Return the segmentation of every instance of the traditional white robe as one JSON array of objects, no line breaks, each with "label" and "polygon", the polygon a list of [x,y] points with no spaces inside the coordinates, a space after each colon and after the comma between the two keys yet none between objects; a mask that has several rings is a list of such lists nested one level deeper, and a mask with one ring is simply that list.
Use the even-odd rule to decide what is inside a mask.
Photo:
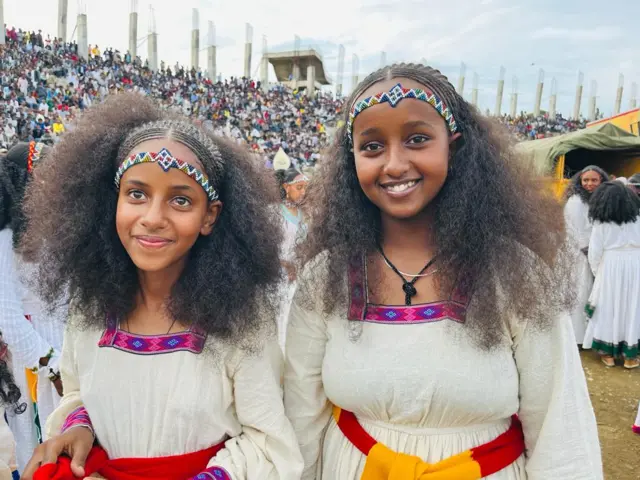
[{"label": "traditional white robe", "polygon": [[15,442],[11,431],[4,419],[5,410],[0,404],[0,480],[12,480],[12,472],[17,468],[15,454]]},{"label": "traditional white robe", "polygon": [[[63,325],[67,310],[63,304],[51,314],[32,292],[26,283],[36,270],[36,266],[25,262],[14,252],[12,244],[12,231],[6,227],[0,233],[0,329],[11,353],[13,372],[16,383],[22,394],[21,401],[27,402],[27,411],[18,415],[9,409],[7,416],[17,444],[17,459],[20,472],[24,468],[38,443],[33,405],[27,382],[26,369],[36,369],[38,378],[37,385],[37,404],[40,424],[43,428],[47,418],[57,405],[60,398],[48,376],[50,368],[56,369],[62,345]],[[48,355],[52,348],[54,353],[47,367],[40,367],[39,359]]]},{"label": "traditional white robe", "polygon": [[[460,315],[460,306],[444,302],[406,307],[366,305],[364,320],[349,320],[353,305],[328,316],[322,314],[320,298],[312,309],[297,294],[292,305],[287,340],[285,371],[285,410],[295,429],[305,462],[302,480],[360,480],[366,459],[341,432],[331,414],[332,405],[353,412],[364,429],[378,441],[395,451],[418,456],[427,462],[434,463],[490,441],[508,429],[512,415],[518,414],[523,426],[527,454],[489,478],[496,480],[603,480],[603,475],[596,423],[568,314],[550,320],[551,325],[546,329],[514,319],[504,327],[504,341],[492,350],[486,351],[474,345]],[[366,286],[352,286],[350,292],[367,291]]]},{"label": "traditional white robe", "polygon": [[588,325],[583,348],[592,348],[602,354],[616,357],[635,358],[638,354],[640,339],[640,218],[634,222],[621,225],[596,222],[593,228],[589,249],[589,262],[595,277],[594,287],[588,303],[593,313]]},{"label": "traditional white robe", "polygon": [[[593,276],[586,255],[582,254],[578,255],[576,266],[577,296],[575,305],[571,315],[572,324],[577,343],[582,345],[587,325],[587,319],[584,308],[589,298],[593,284]],[[575,244],[576,248],[581,250],[588,248],[591,235],[592,224],[588,216],[588,212],[589,208],[588,204],[584,203],[579,195],[573,195],[568,200],[565,206],[564,213],[566,223],[568,228],[568,232]]]},{"label": "traditional white robe", "polygon": [[302,462],[293,429],[284,414],[280,382],[282,362],[282,355],[275,340],[256,345],[257,352],[250,354],[194,331],[152,336],[133,336],[122,331],[111,321],[105,330],[76,328],[76,319],[71,319],[66,332],[60,366],[65,393],[61,403],[47,423],[47,436],[59,434],[68,414],[83,405],[90,417],[99,443],[111,458],[147,458],[182,455],[203,450],[218,444],[228,438],[223,448],[208,464],[226,469],[234,480],[299,480]]}]

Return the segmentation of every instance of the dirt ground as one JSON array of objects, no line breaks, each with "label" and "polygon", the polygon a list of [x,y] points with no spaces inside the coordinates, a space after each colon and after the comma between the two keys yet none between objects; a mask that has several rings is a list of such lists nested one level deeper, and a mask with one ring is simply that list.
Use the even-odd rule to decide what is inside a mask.
[{"label": "dirt ground", "polygon": [[637,413],[640,400],[640,368],[630,371],[618,366],[614,368],[608,368],[601,364],[596,354],[585,350],[581,354],[584,369],[597,419],[600,441],[602,446],[605,480],[640,480],[640,435],[636,435],[630,430]]}]

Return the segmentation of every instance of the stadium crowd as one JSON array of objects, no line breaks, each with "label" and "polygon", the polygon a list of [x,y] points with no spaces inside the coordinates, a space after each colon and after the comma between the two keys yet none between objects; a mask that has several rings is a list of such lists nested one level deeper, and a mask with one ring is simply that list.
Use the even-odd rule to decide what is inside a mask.
[{"label": "stadium crowd", "polygon": [[[280,85],[273,86],[265,94],[259,82],[244,78],[219,79],[215,83],[204,77],[201,71],[188,70],[177,64],[173,68],[162,62],[158,72],[152,72],[147,63],[111,48],[102,51],[98,46],[91,46],[88,61],[79,58],[76,43],[62,43],[48,35],[44,39],[41,32],[25,31],[11,27],[5,30],[6,45],[0,48],[0,148],[7,149],[19,140],[42,139],[54,142],[66,129],[73,128],[74,118],[84,109],[109,94],[132,90],[160,99],[165,106],[193,116],[208,128],[247,144],[251,150],[269,162],[281,147],[295,163],[302,166],[314,164],[329,140],[329,132],[336,126],[343,101],[321,92],[312,100],[302,93]],[[541,138],[583,128],[586,123],[567,120],[559,115],[552,119],[545,116],[534,117],[523,113],[515,119],[505,115],[501,119],[520,140]]]}]

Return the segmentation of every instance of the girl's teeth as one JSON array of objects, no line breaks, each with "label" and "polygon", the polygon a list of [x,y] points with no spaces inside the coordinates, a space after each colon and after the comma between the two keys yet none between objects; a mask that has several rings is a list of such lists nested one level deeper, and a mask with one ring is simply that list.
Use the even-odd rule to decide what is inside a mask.
[{"label": "girl's teeth", "polygon": [[395,185],[387,188],[392,191],[395,192],[400,192],[404,191],[413,186],[417,182],[414,181],[403,184]]}]

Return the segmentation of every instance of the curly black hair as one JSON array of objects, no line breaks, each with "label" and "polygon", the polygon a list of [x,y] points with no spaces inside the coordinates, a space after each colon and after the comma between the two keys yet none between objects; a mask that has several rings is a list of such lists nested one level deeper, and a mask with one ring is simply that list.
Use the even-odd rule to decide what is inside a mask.
[{"label": "curly black hair", "polygon": [[[68,288],[70,301],[88,325],[103,327],[107,314],[123,319],[133,310],[139,286],[136,268],[120,241],[116,231],[115,220],[118,193],[114,185],[116,170],[122,159],[122,148],[131,132],[146,124],[180,122],[195,140],[187,143],[172,130],[171,136],[196,152],[224,205],[211,235],[198,238],[191,251],[189,262],[173,289],[168,308],[173,317],[201,328],[216,338],[241,342],[268,323],[272,325],[276,316],[276,293],[281,274],[278,253],[282,232],[272,215],[268,200],[277,198],[273,181],[253,162],[248,153],[230,142],[199,129],[182,117],[175,117],[163,111],[151,100],[136,94],[124,94],[111,97],[85,113],[76,127],[65,135],[38,168],[38,181],[34,183],[24,207],[30,222],[22,246],[26,252],[38,252],[40,257],[38,283],[40,294],[51,304]],[[216,157],[210,151],[212,141],[222,156],[222,166],[204,160]]]},{"label": "curly black hair", "polygon": [[588,204],[593,192],[587,191],[582,185],[581,178],[583,174],[588,172],[593,171],[599,174],[601,178],[601,183],[609,181],[609,175],[600,167],[593,165],[589,165],[572,176],[568,187],[565,194],[565,198],[567,199],[575,195],[579,195],[582,202]]},{"label": "curly black hair", "polygon": [[640,214],[640,197],[631,189],[619,181],[610,181],[602,184],[595,190],[589,202],[589,218],[594,221],[598,221],[602,223],[615,223],[619,225],[627,223],[635,222]]},{"label": "curly black hair", "polygon": [[[21,392],[16,384],[12,373],[7,362],[7,346],[3,341],[0,333],[0,405],[11,407],[16,414],[23,414],[27,407],[25,402],[19,402],[21,398]],[[5,420],[0,418],[0,422]]]},{"label": "curly black hair", "polygon": [[[480,347],[490,349],[502,340],[505,322],[514,317],[538,324],[548,324],[555,315],[572,306],[571,278],[574,255],[567,246],[561,205],[531,179],[531,171],[517,157],[504,129],[496,125],[463,99],[439,71],[423,65],[399,64],[385,67],[369,75],[358,85],[345,104],[345,123],[355,101],[374,83],[395,78],[409,78],[437,92],[453,112],[463,136],[455,141],[448,179],[435,199],[436,215],[434,227],[438,259],[438,284],[445,299],[462,279],[471,295],[470,313],[466,324]],[[315,271],[301,286],[300,300],[311,309],[319,290],[323,312],[327,315],[346,303],[345,277],[354,254],[376,252],[381,241],[382,231],[379,209],[369,201],[359,186],[351,144],[344,126],[337,131],[333,145],[311,181],[307,198],[311,219],[307,239],[298,249],[299,267],[318,265],[314,259],[327,257],[324,273]]]},{"label": "curly black hair", "polygon": [[31,175],[28,171],[29,143],[22,142],[13,146],[4,156],[0,157],[0,229],[9,228],[12,230],[12,239],[14,247],[18,246],[21,237],[25,229],[25,217],[23,211],[23,201]]}]

